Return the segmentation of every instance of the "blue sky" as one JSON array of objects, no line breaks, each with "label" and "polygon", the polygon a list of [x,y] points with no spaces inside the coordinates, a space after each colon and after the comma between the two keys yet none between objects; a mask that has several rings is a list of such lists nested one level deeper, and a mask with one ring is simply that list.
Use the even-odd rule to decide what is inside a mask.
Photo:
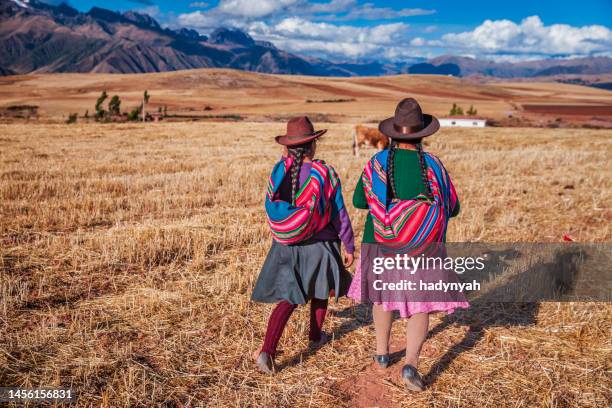
[{"label": "blue sky", "polygon": [[553,1],[549,0],[522,0],[502,1],[468,0],[449,1],[395,0],[386,1],[330,0],[317,1],[299,0],[221,0],[207,1],[157,0],[107,1],[69,0],[72,6],[86,12],[94,5],[122,12],[131,9],[148,12],[165,26],[193,28],[205,34],[217,26],[233,26],[245,30],[257,39],[272,41],[280,48],[302,54],[339,60],[376,59],[400,60],[415,57],[430,57],[446,54],[462,55],[501,60],[518,60],[554,57],[573,57],[599,55],[612,56],[612,0]]}]

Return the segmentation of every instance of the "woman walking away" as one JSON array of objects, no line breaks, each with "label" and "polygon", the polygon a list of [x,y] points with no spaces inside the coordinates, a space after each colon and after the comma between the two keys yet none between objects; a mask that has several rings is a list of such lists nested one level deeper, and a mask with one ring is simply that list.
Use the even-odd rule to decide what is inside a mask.
[{"label": "woman walking away", "polygon": [[[381,121],[378,129],[392,140],[389,147],[373,156],[366,166],[354,192],[353,203],[356,208],[369,209],[363,235],[363,243],[417,248],[424,245],[445,241],[447,220],[459,213],[459,205],[455,191],[447,172],[438,158],[422,150],[422,139],[435,133],[439,128],[439,122],[434,116],[423,114],[420,106],[416,100],[409,98],[401,101],[397,106],[394,117]],[[392,311],[397,310],[402,318],[406,318],[406,352],[402,375],[403,380],[409,390],[420,391],[424,389],[423,381],[417,369],[420,352],[428,332],[429,313],[436,312],[452,313],[456,308],[467,308],[468,304],[463,297],[452,301],[373,301],[373,313],[376,335],[376,354],[373,359],[383,368],[387,368],[389,361],[389,344],[392,322]],[[358,261],[349,296],[357,300],[365,301],[362,296],[362,279],[367,280]]]},{"label": "woman walking away", "polygon": [[[347,293],[352,278],[345,268],[353,264],[354,238],[351,223],[344,205],[339,178],[332,166],[320,160],[315,160],[316,141],[326,130],[315,131],[308,117],[298,117],[288,121],[286,135],[276,137],[277,143],[283,145],[286,153],[274,167],[269,182],[266,198],[266,211],[273,238],[272,244],[253,291],[252,300],[267,303],[277,303],[270,316],[263,345],[255,356],[257,366],[262,372],[273,373],[273,360],[280,337],[292,313],[298,305],[310,303],[310,327],[309,340],[313,346],[324,344],[328,337],[322,330],[330,294],[334,292],[336,300]],[[340,240],[344,244],[343,261],[340,251]]]}]

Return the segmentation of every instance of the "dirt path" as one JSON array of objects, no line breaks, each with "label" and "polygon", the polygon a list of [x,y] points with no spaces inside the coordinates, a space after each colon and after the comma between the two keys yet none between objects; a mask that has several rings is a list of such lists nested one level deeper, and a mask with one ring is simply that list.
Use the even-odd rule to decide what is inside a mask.
[{"label": "dirt path", "polygon": [[[355,376],[344,380],[339,386],[340,390],[348,395],[350,399],[349,406],[357,408],[366,408],[376,407],[385,408],[394,406],[393,399],[393,395],[397,395],[402,393],[411,394],[405,388],[402,382],[401,375],[401,370],[403,366],[403,358],[405,351],[404,337],[400,336],[396,336],[392,340],[390,349],[391,365],[386,369],[382,369],[373,361],[369,362],[366,368]],[[424,346],[422,354],[429,354],[429,350],[426,342]]]},{"label": "dirt path", "polygon": [[415,393],[406,389],[401,378],[401,370],[404,364],[403,360],[405,353],[405,326],[402,321],[396,322],[391,338],[390,351],[390,366],[386,369],[382,369],[372,360],[364,362],[364,368],[354,376],[346,379],[338,385],[339,390],[348,397],[348,406],[362,408],[378,407],[382,408],[398,406],[399,401],[411,401],[418,404],[428,400],[436,392],[438,376],[459,354],[477,343],[482,337],[482,332],[470,333],[470,324],[456,324],[455,315],[444,316],[438,315],[431,320],[429,335],[423,346],[420,357],[419,370],[427,386],[424,393]]}]

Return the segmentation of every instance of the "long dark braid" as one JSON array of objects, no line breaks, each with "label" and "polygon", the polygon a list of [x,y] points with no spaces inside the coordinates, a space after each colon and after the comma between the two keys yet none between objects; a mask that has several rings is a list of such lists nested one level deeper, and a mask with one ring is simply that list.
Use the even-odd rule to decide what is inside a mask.
[{"label": "long dark braid", "polygon": [[427,198],[431,201],[433,201],[433,195],[427,174],[427,166],[422,148],[422,144],[420,143],[415,143],[415,145],[419,159],[421,170],[421,177],[426,190]]},{"label": "long dark braid", "polygon": [[392,200],[396,198],[397,194],[395,185],[394,172],[394,155],[397,148],[397,142],[392,139],[388,147],[389,151],[387,161],[387,183],[389,187],[388,192],[389,199]]},{"label": "long dark braid", "polygon": [[293,162],[290,169],[291,181],[292,188],[291,201],[292,204],[295,205],[296,197],[298,191],[299,181],[299,175],[305,154],[311,150],[311,144],[305,144],[307,145],[302,145],[288,148],[289,156],[293,158]]}]

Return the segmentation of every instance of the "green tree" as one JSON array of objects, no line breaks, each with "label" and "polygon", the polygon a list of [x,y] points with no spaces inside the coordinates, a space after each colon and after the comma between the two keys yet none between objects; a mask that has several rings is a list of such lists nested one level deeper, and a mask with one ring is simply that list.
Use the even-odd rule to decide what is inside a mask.
[{"label": "green tree", "polygon": [[141,109],[143,122],[147,121],[146,120],[147,113],[146,112],[146,105],[148,104],[150,97],[147,90],[145,90],[143,96],[143,102],[141,106]]},{"label": "green tree", "polygon": [[473,116],[477,114],[477,111],[473,106],[472,104],[469,109],[466,113],[470,116]]},{"label": "green tree", "polygon": [[454,116],[463,115],[463,109],[455,103],[453,103],[453,105],[450,111],[450,116]]},{"label": "green tree", "polygon": [[114,95],[111,99],[108,104],[108,110],[110,115],[120,115],[120,111],[121,101],[118,95]]},{"label": "green tree", "polygon": [[98,99],[97,99],[95,107],[96,113],[95,115],[98,120],[104,117],[106,113],[102,106],[104,102],[107,98],[108,96],[105,90],[104,90]]},{"label": "green tree", "polygon": [[139,105],[139,106],[128,113],[128,120],[130,121],[134,121],[138,120],[138,117],[142,110],[142,104]]},{"label": "green tree", "polygon": [[77,122],[78,114],[79,113],[70,113],[66,121],[67,124],[72,124]]}]

